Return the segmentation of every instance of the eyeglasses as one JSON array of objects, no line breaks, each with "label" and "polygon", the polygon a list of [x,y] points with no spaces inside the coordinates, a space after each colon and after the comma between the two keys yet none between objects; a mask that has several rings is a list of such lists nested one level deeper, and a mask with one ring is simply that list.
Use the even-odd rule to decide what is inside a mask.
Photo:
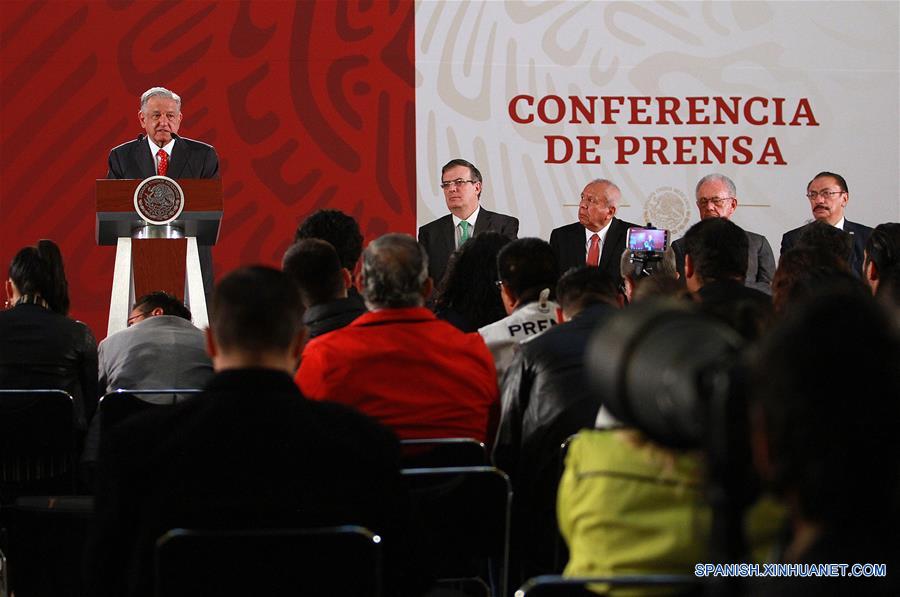
[{"label": "eyeglasses", "polygon": [[713,197],[705,198],[701,197],[696,200],[697,207],[703,207],[710,203],[711,203],[718,208],[723,206],[726,202],[735,199],[732,197]]},{"label": "eyeglasses", "polygon": [[127,320],[127,327],[129,327],[135,323],[147,317],[149,313],[145,312],[139,312],[131,316]]},{"label": "eyeglasses", "polygon": [[835,191],[823,190],[821,191],[807,191],[806,195],[808,199],[813,200],[818,196],[821,196],[822,198],[827,200],[836,195],[840,195],[846,191],[841,190]]},{"label": "eyeglasses", "polygon": [[458,179],[447,181],[442,181],[439,186],[443,189],[447,189],[452,187],[456,187],[466,183],[474,183],[478,181],[468,179]]}]

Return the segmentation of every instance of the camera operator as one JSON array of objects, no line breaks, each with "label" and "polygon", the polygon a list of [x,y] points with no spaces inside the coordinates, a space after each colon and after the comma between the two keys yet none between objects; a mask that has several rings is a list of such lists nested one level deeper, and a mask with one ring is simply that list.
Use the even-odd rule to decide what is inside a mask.
[{"label": "camera operator", "polygon": [[620,262],[620,272],[623,282],[621,290],[628,304],[652,297],[671,296],[676,297],[684,291],[684,284],[679,279],[679,275],[676,270],[675,254],[672,248],[668,247],[660,257],[652,261],[647,261],[639,254],[627,249],[623,252]]},{"label": "camera operator", "polygon": [[685,258],[685,282],[688,289],[701,305],[701,310],[725,322],[748,340],[758,339],[772,318],[771,298],[764,293],[744,285],[747,266],[748,241],[745,232],[730,220],[723,218],[710,218],[693,225],[684,236]]}]

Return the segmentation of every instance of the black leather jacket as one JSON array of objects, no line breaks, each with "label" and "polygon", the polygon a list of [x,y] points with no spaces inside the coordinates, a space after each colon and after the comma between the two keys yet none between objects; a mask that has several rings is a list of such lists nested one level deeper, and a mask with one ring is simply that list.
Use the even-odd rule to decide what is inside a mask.
[{"label": "black leather jacket", "polygon": [[11,389],[62,389],[73,395],[76,427],[83,430],[95,410],[98,399],[98,361],[96,341],[87,326],[36,304],[21,304],[0,313],[0,387]]},{"label": "black leather jacket", "polygon": [[555,513],[556,491],[561,471],[560,446],[569,436],[584,428],[593,428],[601,399],[589,389],[585,373],[585,350],[593,330],[615,312],[614,306],[598,304],[586,308],[572,319],[522,343],[519,352],[504,379],[501,397],[501,416],[493,454],[494,465],[508,473],[514,489],[513,528],[526,529],[527,540],[510,542],[522,546],[522,553],[513,553],[514,562],[525,577],[552,572],[553,550],[557,529]]}]

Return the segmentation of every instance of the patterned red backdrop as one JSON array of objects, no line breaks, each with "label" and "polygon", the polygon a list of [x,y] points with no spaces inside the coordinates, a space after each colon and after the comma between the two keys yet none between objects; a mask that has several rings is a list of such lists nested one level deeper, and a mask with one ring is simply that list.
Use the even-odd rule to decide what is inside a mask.
[{"label": "patterned red backdrop", "polygon": [[300,220],[321,207],[338,208],[357,217],[368,241],[387,231],[415,232],[414,4],[409,0],[376,0],[301,2],[153,2],[108,0],[81,2],[4,2],[0,17],[0,108],[0,272],[5,280],[8,263],[20,247],[49,237],[61,245],[69,278],[73,317],[86,321],[99,338],[105,334],[115,248],[95,246],[94,180],[105,176],[108,149],[141,133],[137,117],[141,92],[160,84],[183,95],[183,118],[180,134],[216,145],[225,191],[225,213],[219,243],[213,250],[217,277],[242,263],[278,264]]}]

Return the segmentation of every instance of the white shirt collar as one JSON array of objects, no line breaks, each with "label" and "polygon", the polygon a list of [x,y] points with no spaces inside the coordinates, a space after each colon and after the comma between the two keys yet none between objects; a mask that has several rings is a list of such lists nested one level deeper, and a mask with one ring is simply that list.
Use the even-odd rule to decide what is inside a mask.
[{"label": "white shirt collar", "polygon": [[594,232],[585,227],[584,229],[585,233],[585,239],[586,247],[590,246],[591,237],[596,233],[599,237],[599,242],[602,250],[604,240],[612,221],[612,217],[605,227],[603,227],[600,231]]},{"label": "white shirt collar", "polygon": [[833,226],[839,229],[844,230],[845,224],[845,219],[842,215],[842,218]]}]

